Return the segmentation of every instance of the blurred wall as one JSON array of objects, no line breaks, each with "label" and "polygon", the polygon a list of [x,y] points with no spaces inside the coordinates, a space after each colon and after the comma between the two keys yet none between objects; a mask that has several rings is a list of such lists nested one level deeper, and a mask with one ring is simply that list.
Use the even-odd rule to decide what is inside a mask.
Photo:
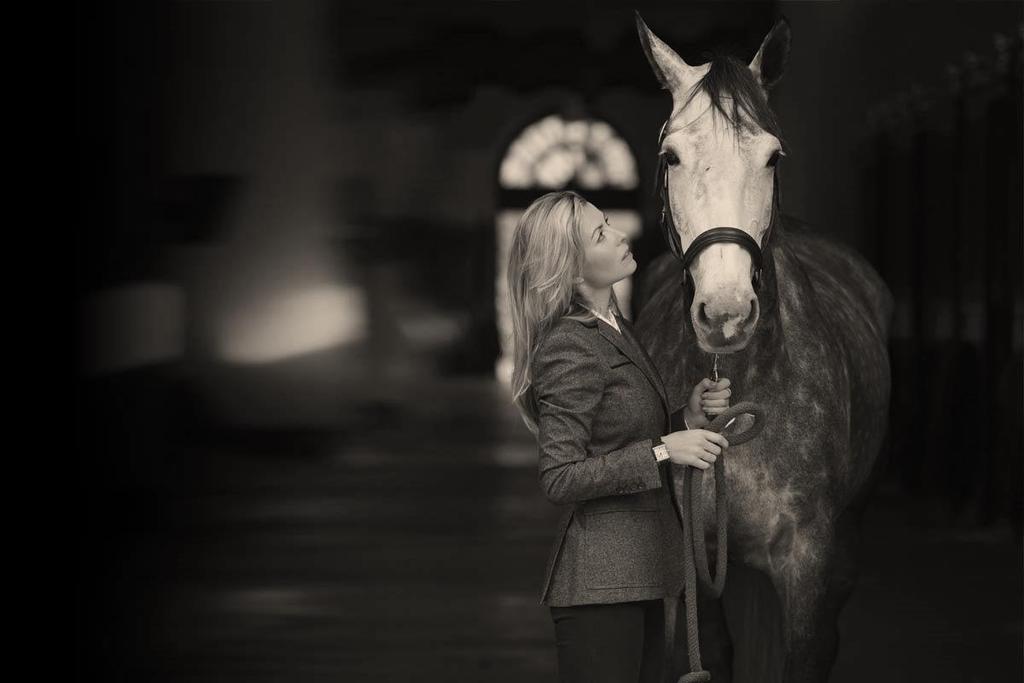
[{"label": "blurred wall", "polygon": [[1019,34],[1024,10],[1019,2],[963,2],[951,0],[916,2],[869,0],[834,2],[789,2],[781,0],[777,8],[792,24],[793,42],[787,72],[775,91],[774,104],[794,153],[783,162],[783,207],[861,249],[867,249],[872,238],[872,217],[866,207],[865,167],[869,162],[866,146],[870,145],[869,111],[880,102],[908,91],[913,84],[945,87],[947,66],[962,63],[965,52],[991,53],[996,32],[1011,37]]},{"label": "blurred wall", "polygon": [[[214,419],[235,425],[333,428],[352,402],[386,400],[411,380],[457,374],[489,375],[498,351],[493,312],[495,177],[505,147],[523,127],[551,111],[602,117],[614,125],[632,146],[642,174],[639,207],[647,226],[636,250],[642,265],[663,250],[650,195],[657,130],[671,106],[639,50],[631,7],[467,2],[449,12],[403,3],[348,4],[309,0],[285,3],[179,2],[90,6],[80,11],[79,121],[87,163],[81,169],[87,229],[80,234],[79,287],[85,331],[83,369],[100,379],[138,371],[164,373],[181,383]],[[941,80],[944,66],[968,49],[986,50],[994,31],[1018,32],[1019,3],[891,2],[673,3],[639,5],[647,24],[694,64],[707,47],[724,46],[748,60],[780,12],[792,23],[793,45],[787,73],[771,97],[793,152],[780,166],[783,208],[862,249],[874,243],[872,220],[864,206],[866,121],[872,105],[918,81]],[[159,310],[160,340],[130,325]],[[111,356],[108,342],[132,335],[131,355]]]},{"label": "blurred wall", "polygon": [[[212,421],[242,427],[334,429],[352,404],[384,401],[418,379],[457,374],[491,375],[498,352],[493,297],[497,168],[508,144],[523,127],[552,112],[603,117],[628,140],[643,170],[642,188],[650,187],[656,132],[670,106],[641,54],[630,9],[569,6],[563,9],[464,3],[459,13],[388,2],[360,7],[310,0],[285,3],[119,3],[82,10],[81,106],[92,126],[84,135],[108,170],[89,179],[94,203],[79,262],[84,344],[82,369],[87,376],[116,383],[125,373],[176,381]],[[769,4],[750,2],[750,15],[717,9],[680,24],[669,9],[652,8],[646,17],[667,40],[693,42],[701,35],[746,39],[751,53],[767,26]],[[160,304],[145,293],[173,290],[176,339],[154,351],[110,360],[109,341],[123,338]],[[648,235],[638,253],[649,256],[661,249],[658,235]],[[650,215],[650,200],[636,207]]]}]

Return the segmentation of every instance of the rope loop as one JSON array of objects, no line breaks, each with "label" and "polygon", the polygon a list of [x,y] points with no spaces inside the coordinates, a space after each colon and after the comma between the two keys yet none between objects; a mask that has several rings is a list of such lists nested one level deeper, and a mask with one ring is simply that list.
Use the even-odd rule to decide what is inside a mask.
[{"label": "rope loop", "polygon": [[[717,534],[716,575],[712,579],[708,562],[704,528],[703,502],[700,494],[704,470],[687,466],[683,468],[683,505],[679,505],[676,499],[674,485],[670,486],[671,495],[682,520],[684,543],[684,578],[685,614],[687,625],[687,643],[691,672],[679,678],[678,683],[694,683],[712,680],[709,672],[702,669],[699,642],[697,610],[697,578],[714,598],[720,597],[725,585],[727,561],[727,539],[728,515],[726,482],[723,457],[718,457],[714,466]],[[740,402],[716,416],[705,429],[721,434],[732,419],[747,414],[754,416],[754,422],[745,431],[726,434],[730,447],[748,442],[760,434],[764,427],[766,413],[762,405],[751,402]],[[675,612],[672,608],[673,622],[665,625],[670,647],[674,645]]]}]

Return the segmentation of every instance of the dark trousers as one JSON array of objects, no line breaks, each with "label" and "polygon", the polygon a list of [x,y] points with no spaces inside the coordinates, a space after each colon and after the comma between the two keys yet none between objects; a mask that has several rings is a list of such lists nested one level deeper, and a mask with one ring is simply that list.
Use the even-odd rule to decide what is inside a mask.
[{"label": "dark trousers", "polygon": [[560,683],[661,683],[664,662],[664,616],[662,599],[634,602],[550,608],[555,630]]}]

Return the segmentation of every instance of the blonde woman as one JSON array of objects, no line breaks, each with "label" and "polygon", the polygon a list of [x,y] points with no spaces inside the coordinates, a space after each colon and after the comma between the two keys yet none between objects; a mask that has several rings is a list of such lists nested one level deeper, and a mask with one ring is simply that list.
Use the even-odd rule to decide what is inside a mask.
[{"label": "blonde woman", "polygon": [[[611,227],[605,215],[574,191],[542,195],[524,212],[512,237],[508,274],[514,352],[513,395],[527,425],[538,439],[540,485],[548,500],[567,505],[545,571],[540,601],[551,609],[561,682],[614,683],[661,681],[664,652],[663,598],[682,593],[682,531],[668,492],[667,463],[709,469],[728,444],[724,436],[705,430],[708,414],[719,414],[729,406],[729,379],[704,380],[693,389],[680,415],[671,416],[662,379],[626,319],[620,316],[612,285],[637,270],[625,236]],[[672,421],[682,416],[680,431],[671,431]]]}]

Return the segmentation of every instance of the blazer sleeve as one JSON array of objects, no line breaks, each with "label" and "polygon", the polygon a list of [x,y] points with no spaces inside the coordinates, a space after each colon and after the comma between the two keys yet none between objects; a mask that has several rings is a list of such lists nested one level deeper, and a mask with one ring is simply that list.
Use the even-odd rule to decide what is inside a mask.
[{"label": "blazer sleeve", "polygon": [[650,438],[631,443],[624,447],[604,454],[589,454],[592,421],[603,395],[608,368],[573,331],[553,330],[535,354],[532,372],[532,382],[538,410],[539,475],[542,490],[551,503],[562,504],[606,496],[627,494],[661,487],[661,478]]}]

